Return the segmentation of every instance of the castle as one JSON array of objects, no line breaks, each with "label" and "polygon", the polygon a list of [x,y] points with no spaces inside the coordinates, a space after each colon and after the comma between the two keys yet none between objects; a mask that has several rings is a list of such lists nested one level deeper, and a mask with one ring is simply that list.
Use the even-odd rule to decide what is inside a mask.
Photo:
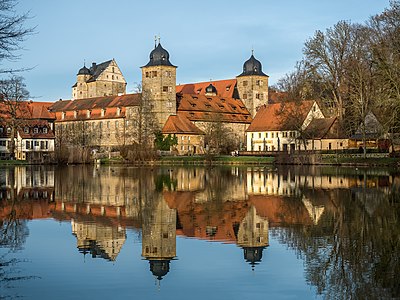
[{"label": "castle", "polygon": [[177,151],[181,154],[190,154],[204,153],[205,147],[204,135],[212,123],[221,122],[228,130],[231,139],[235,141],[237,148],[244,148],[246,138],[245,133],[259,107],[268,103],[268,75],[263,73],[261,63],[252,55],[243,65],[243,71],[233,79],[176,85],[176,75],[177,67],[171,63],[168,51],[158,42],[150,53],[148,63],[141,67],[142,75],[142,93],[126,94],[126,82],[117,64],[114,59],[100,64],[93,64],[91,68],[84,66],[78,71],[76,83],[72,86],[72,100],[59,100],[49,108],[56,114],[56,131],[59,138],[74,137],[73,143],[84,146],[112,148],[139,142],[140,136],[138,129],[143,121],[142,115],[145,111],[152,124],[151,128],[161,130],[163,134],[170,134],[178,137]]}]

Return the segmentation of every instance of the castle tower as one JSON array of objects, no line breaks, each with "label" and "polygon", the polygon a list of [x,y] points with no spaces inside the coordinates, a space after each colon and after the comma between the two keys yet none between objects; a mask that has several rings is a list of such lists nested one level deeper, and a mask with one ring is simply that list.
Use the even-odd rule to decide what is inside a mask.
[{"label": "castle tower", "polygon": [[142,96],[144,101],[149,101],[151,109],[157,119],[160,128],[162,128],[170,115],[176,115],[176,68],[178,68],[170,63],[168,51],[163,48],[160,43],[150,52],[150,60],[145,66],[141,67],[142,71]]},{"label": "castle tower", "polygon": [[251,206],[245,217],[240,224],[237,236],[237,244],[244,249],[244,259],[251,265],[253,270],[256,264],[257,264],[261,261],[263,249],[269,245],[269,241],[268,232],[269,226],[268,219],[258,216],[255,206]]},{"label": "castle tower", "polygon": [[84,65],[78,72],[77,77],[77,81],[73,87],[72,88],[72,99],[75,99],[88,98],[88,89],[87,82],[90,78],[91,77],[90,70]]},{"label": "castle tower", "polygon": [[142,212],[142,256],[149,261],[150,266],[150,270],[157,280],[161,280],[169,271],[170,262],[176,255],[176,218],[177,220],[176,210],[169,208],[161,193],[155,193],[153,198],[148,197],[149,202]]},{"label": "castle tower", "polygon": [[252,53],[251,57],[244,63],[243,68],[243,72],[237,76],[237,87],[240,99],[242,100],[253,117],[254,117],[257,111],[260,106],[268,103],[268,76],[262,72],[262,66],[260,62],[256,59]]}]

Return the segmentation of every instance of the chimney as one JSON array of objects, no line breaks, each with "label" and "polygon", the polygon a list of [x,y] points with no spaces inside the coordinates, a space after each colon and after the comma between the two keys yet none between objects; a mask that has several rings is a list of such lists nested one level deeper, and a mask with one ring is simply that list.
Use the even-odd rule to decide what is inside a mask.
[{"label": "chimney", "polygon": [[94,62],[92,62],[92,69],[95,70],[96,68],[96,63]]}]

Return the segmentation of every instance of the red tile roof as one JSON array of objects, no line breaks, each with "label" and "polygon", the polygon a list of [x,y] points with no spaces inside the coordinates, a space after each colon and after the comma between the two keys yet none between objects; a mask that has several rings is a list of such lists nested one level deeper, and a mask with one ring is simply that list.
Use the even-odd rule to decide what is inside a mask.
[{"label": "red tile roof", "polygon": [[53,103],[42,102],[22,101],[17,103],[13,102],[0,102],[0,118],[6,119],[11,117],[10,109],[16,107],[16,117],[19,119],[36,119],[55,120],[55,115],[49,112],[48,107]]},{"label": "red tile roof", "polygon": [[246,131],[249,132],[274,131],[291,130],[296,128],[291,128],[291,124],[284,121],[284,116],[292,113],[296,115],[301,123],[305,120],[314,103],[314,101],[304,101],[300,102],[289,102],[269,104],[261,107],[258,111],[253,121]]},{"label": "red tile roof", "polygon": [[205,90],[207,86],[211,83],[217,90],[217,95],[223,97],[227,97],[234,98],[234,92],[236,84],[236,79],[229,79],[227,80],[209,81],[205,82],[191,83],[179,85],[176,86],[176,92],[184,94],[192,94],[205,95]]},{"label": "red tile roof", "polygon": [[89,98],[84,99],[70,100],[60,100],[52,104],[50,108],[53,112],[89,110],[105,108],[114,107],[133,106],[137,106],[140,104],[140,100],[141,94],[126,94],[119,96],[109,96]]},{"label": "red tile roof", "polygon": [[179,114],[177,115],[170,115],[162,130],[163,135],[164,134],[188,134],[201,135],[205,133],[202,131],[197,127],[182,114],[177,113]]},{"label": "red tile roof", "polygon": [[288,98],[288,93],[285,92],[269,91],[268,96],[269,100],[268,98],[269,103],[279,103],[283,101]]},{"label": "red tile roof", "polygon": [[[138,106],[140,103],[141,94],[125,94],[127,95],[115,96],[108,96],[74,100],[60,100],[56,102],[50,107],[51,111],[56,113],[57,121],[68,121],[88,119],[97,119],[120,118],[125,117],[126,109],[127,106]],[[103,108],[105,111],[104,116],[100,115]],[[89,118],[86,111],[90,111],[90,116]],[[64,118],[62,118],[62,113],[65,112]],[[117,112],[119,108],[120,110],[119,116]],[[75,116],[75,112],[77,112],[76,118]]]},{"label": "red tile roof", "polygon": [[187,118],[192,121],[215,121],[219,120],[224,122],[241,123],[251,124],[252,118],[249,112],[241,100],[227,97],[213,96],[186,94],[180,94],[178,97],[178,113],[185,116]]},{"label": "red tile roof", "polygon": [[32,114],[32,118],[45,119],[55,119],[55,117],[54,113],[49,112],[49,107],[55,103],[49,102],[30,102],[29,106],[31,107]]}]

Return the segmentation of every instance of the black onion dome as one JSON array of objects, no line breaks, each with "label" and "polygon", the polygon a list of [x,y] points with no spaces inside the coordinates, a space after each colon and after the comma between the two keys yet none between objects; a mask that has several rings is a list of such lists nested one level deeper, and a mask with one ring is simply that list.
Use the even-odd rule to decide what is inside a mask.
[{"label": "black onion dome", "polygon": [[160,280],[168,273],[170,268],[169,266],[170,260],[151,260],[149,261],[150,265],[150,270],[155,277],[157,277],[158,280]]},{"label": "black onion dome", "polygon": [[217,94],[217,90],[215,86],[210,83],[210,85],[206,87],[205,92],[208,94]]},{"label": "black onion dome", "polygon": [[252,267],[252,268],[259,263],[262,259],[262,255],[263,249],[266,247],[243,247],[244,251],[244,258]]},{"label": "black onion dome", "polygon": [[89,75],[91,74],[89,69],[85,66],[84,66],[79,70],[77,75]]},{"label": "black onion dome", "polygon": [[174,67],[169,60],[169,55],[168,51],[164,49],[161,45],[161,43],[159,43],[156,48],[152,50],[149,57],[150,57],[150,60],[146,66],[145,64],[145,67],[152,66],[160,66],[158,65],[167,66],[172,66]]},{"label": "black onion dome", "polygon": [[248,76],[252,75],[267,76],[267,75],[262,72],[262,67],[261,62],[256,59],[253,54],[252,54],[250,58],[244,63],[243,68],[243,72],[238,76]]}]

